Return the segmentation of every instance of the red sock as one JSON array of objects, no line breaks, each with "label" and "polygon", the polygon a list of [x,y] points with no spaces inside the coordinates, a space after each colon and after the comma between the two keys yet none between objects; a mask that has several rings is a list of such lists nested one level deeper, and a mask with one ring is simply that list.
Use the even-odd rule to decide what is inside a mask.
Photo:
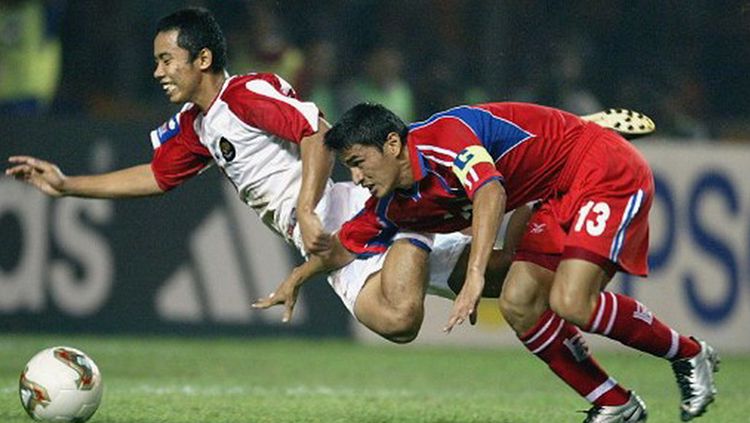
[{"label": "red sock", "polygon": [[681,335],[655,317],[644,305],[632,298],[623,295],[610,292],[601,292],[598,302],[587,326],[583,328],[586,332],[597,333],[618,341],[625,345],[653,355],[671,360],[675,360],[694,356],[700,352],[700,346],[695,340]]},{"label": "red sock", "polygon": [[540,318],[532,329],[519,337],[525,347],[547,364],[553,372],[578,393],[592,403],[599,406],[620,405],[628,401],[629,393],[624,389],[602,369],[590,354],[587,346],[581,334],[575,326],[563,320],[548,309]]}]

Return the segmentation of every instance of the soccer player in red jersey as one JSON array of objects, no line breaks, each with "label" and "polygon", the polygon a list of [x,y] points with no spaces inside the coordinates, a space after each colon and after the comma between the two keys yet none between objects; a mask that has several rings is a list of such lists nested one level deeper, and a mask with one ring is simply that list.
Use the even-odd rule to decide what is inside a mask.
[{"label": "soccer player in red jersey", "polygon": [[308,266],[337,267],[355,257],[383,252],[392,240],[403,238],[429,252],[432,233],[453,232],[470,226],[473,239],[464,283],[445,328],[446,332],[474,316],[484,284],[484,272],[504,213],[526,203],[538,201],[505,280],[499,303],[502,312],[525,346],[577,392],[593,404],[586,422],[634,422],[647,420],[646,409],[641,399],[609,377],[590,355],[579,330],[601,334],[636,349],[671,361],[682,395],[681,416],[684,421],[702,414],[715,397],[714,376],[719,358],[707,343],[680,335],[633,298],[603,290],[616,271],[642,276],[647,275],[648,213],[652,202],[654,185],[651,170],[642,155],[617,133],[558,109],[523,103],[495,103],[453,108],[407,127],[396,115],[379,105],[361,104],[348,111],[326,135],[326,143],[352,171],[353,181],[369,189],[372,196],[359,214],[341,227],[332,254]]}]

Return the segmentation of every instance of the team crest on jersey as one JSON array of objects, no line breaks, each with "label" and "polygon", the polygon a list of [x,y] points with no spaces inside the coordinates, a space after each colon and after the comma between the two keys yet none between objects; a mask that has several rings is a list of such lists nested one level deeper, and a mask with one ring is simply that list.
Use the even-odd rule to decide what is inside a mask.
[{"label": "team crest on jersey", "polygon": [[219,148],[224,159],[228,162],[232,161],[236,157],[236,152],[235,148],[232,143],[227,140],[227,139],[222,137],[219,142]]}]

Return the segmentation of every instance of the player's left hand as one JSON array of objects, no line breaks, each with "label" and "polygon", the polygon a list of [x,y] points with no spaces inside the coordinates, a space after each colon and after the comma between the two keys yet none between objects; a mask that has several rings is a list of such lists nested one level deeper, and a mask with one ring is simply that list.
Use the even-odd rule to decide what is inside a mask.
[{"label": "player's left hand", "polygon": [[481,297],[482,291],[484,287],[484,276],[475,272],[468,273],[462,289],[454,301],[452,312],[447,324],[443,329],[443,332],[450,333],[454,326],[463,324],[467,317],[472,325],[476,323],[477,311]]},{"label": "player's left hand", "polygon": [[305,249],[309,254],[318,254],[330,249],[332,245],[331,234],[325,231],[321,222],[317,215],[314,213],[300,213],[298,216],[298,220]]},{"label": "player's left hand", "polygon": [[55,197],[61,197],[63,194],[63,187],[67,178],[58,167],[52,163],[30,156],[11,156],[7,160],[14,165],[6,170],[5,174],[27,183],[35,187],[46,194]]},{"label": "player's left hand", "polygon": [[278,288],[267,297],[256,300],[250,307],[257,309],[266,309],[273,306],[283,304],[284,306],[284,313],[281,322],[286,323],[291,320],[294,307],[295,307],[301,283],[304,282],[298,275],[296,268],[285,281],[281,283]]}]

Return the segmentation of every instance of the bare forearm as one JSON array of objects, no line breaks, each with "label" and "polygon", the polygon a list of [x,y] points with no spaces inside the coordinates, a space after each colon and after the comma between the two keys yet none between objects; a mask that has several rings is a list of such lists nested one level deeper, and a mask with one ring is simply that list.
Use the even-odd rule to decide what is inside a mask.
[{"label": "bare forearm", "polygon": [[502,185],[498,182],[490,182],[476,191],[473,203],[472,234],[472,246],[467,267],[467,271],[484,275],[492,252],[498,230],[504,213],[506,196]]},{"label": "bare forearm", "polygon": [[338,237],[334,236],[332,248],[324,254],[318,255],[312,255],[309,259],[303,266],[308,266],[305,271],[306,271],[309,277],[322,273],[328,273],[339,269],[347,265],[357,258],[354,255],[344,248],[340,242]]},{"label": "bare forearm", "polygon": [[290,275],[280,284],[276,291],[264,298],[259,299],[252,304],[252,307],[262,309],[277,305],[283,304],[285,308],[284,315],[281,322],[286,322],[290,321],[300,288],[305,283],[313,277],[321,273],[325,273],[343,266],[355,258],[337,242],[333,249],[332,248],[326,256],[316,255],[312,255],[308,261],[301,265],[294,268]]},{"label": "bare forearm", "polygon": [[123,198],[148,196],[161,194],[164,192],[158,185],[149,164],[144,164],[103,174],[95,175],[70,176],[65,179],[61,190],[63,195],[90,198]]},{"label": "bare forearm", "polygon": [[333,155],[324,145],[323,138],[328,129],[328,124],[322,119],[319,120],[319,130],[314,134],[302,140],[301,145],[301,152],[303,168],[302,175],[302,183],[298,199],[297,206],[298,212],[305,213],[312,213],[323,194],[332,170],[334,159]]}]

